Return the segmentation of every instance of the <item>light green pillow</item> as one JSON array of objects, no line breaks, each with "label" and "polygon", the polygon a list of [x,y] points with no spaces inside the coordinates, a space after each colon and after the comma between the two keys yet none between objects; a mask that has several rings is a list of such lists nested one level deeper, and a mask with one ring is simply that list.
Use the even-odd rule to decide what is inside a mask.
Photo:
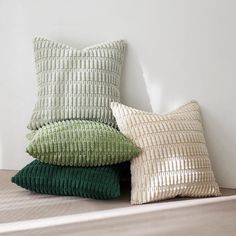
[{"label": "light green pillow", "polygon": [[31,142],[27,148],[27,153],[43,162],[56,165],[75,166],[96,166],[114,164],[130,160],[139,154],[139,148],[136,146],[127,138],[117,130],[109,126],[99,122],[76,120],[70,120],[66,121],[51,123],[40,128],[29,135]]},{"label": "light green pillow", "polygon": [[38,86],[38,98],[30,121],[28,125],[28,129],[35,130],[42,126],[51,122],[60,121],[70,119],[82,119],[103,122],[116,128],[116,123],[111,111],[110,106],[111,101],[120,101],[120,93],[119,88],[123,62],[126,46],[125,42],[121,40],[112,42],[104,43],[85,48],[81,50],[69,46],[64,44],[55,42],[41,38],[35,38],[34,43],[34,47],[36,70]]}]

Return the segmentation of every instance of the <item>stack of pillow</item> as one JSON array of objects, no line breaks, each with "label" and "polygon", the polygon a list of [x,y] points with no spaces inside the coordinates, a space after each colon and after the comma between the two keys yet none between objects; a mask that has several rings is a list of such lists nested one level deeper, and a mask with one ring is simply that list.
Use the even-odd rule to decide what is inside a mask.
[{"label": "stack of pillow", "polygon": [[[159,114],[141,111],[124,105],[120,103],[119,86],[125,50],[125,43],[121,41],[106,43],[86,48],[81,51],[65,45],[42,39],[35,39],[35,49],[36,66],[39,86],[38,99],[32,118],[28,127],[33,130],[28,136],[30,143],[27,148],[27,152],[37,159],[20,171],[12,180],[16,184],[36,192],[61,195],[74,195],[102,199],[108,199],[118,197],[120,193],[120,163],[131,160],[131,204],[140,204],[172,198],[178,196],[196,197],[219,196],[220,191],[212,170],[203,129],[200,108],[196,101],[192,101],[169,113]],[[117,130],[117,125],[122,134]]]},{"label": "stack of pillow", "polygon": [[139,148],[131,141],[117,130],[117,125],[110,107],[111,102],[119,102],[120,98],[119,86],[126,45],[122,40],[97,45],[80,50],[68,46],[64,44],[54,42],[41,38],[35,38],[34,43],[35,60],[38,83],[38,99],[31,118],[28,128],[32,130],[28,135],[30,142],[27,148],[27,152],[36,159],[17,173],[11,180],[20,186],[38,193],[87,197],[99,199],[110,199],[120,196],[120,172],[123,166],[119,164],[130,160],[139,154]]}]

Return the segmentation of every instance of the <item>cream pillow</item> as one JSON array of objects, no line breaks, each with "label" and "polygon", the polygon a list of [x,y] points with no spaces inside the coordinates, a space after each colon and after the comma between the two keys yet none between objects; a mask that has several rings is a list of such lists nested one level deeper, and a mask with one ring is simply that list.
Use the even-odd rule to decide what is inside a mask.
[{"label": "cream pillow", "polygon": [[220,195],[219,187],[215,180],[210,161],[203,131],[200,108],[197,102],[193,101],[172,112],[165,114],[157,114],[140,111],[118,103],[114,102],[110,105],[117,122],[120,131],[134,142],[138,146],[142,149],[141,155],[131,161],[132,188],[131,193],[131,204],[139,204],[177,197],[178,196],[185,197],[197,197],[216,196]]},{"label": "cream pillow", "polygon": [[73,119],[90,120],[105,123],[116,128],[116,124],[110,108],[110,102],[113,101],[119,102],[120,98],[120,93],[119,88],[123,62],[125,53],[126,43],[122,40],[104,43],[85,48],[80,50],[64,44],[41,38],[35,38],[34,43],[34,49],[38,89],[38,97],[28,128],[34,130],[52,122]]}]

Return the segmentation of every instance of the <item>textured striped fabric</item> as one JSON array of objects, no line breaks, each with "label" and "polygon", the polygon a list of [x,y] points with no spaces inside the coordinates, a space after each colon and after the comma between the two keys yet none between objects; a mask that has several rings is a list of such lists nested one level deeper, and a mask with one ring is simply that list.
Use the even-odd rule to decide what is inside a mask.
[{"label": "textured striped fabric", "polygon": [[40,38],[35,38],[34,43],[35,60],[38,86],[38,99],[31,118],[28,128],[33,130],[51,122],[72,119],[83,119],[97,121],[116,127],[115,120],[110,109],[110,101],[120,101],[119,86],[126,44],[123,40],[100,44],[80,50],[71,47],[64,44],[55,42]]},{"label": "textured striped fabric", "polygon": [[67,120],[69,121],[56,122],[46,125],[31,134],[31,141],[27,148],[27,152],[34,157],[44,162],[52,164],[70,166],[96,166],[120,163],[131,159],[139,154],[139,148],[137,147],[127,138],[120,132],[113,128],[105,124],[91,121],[79,120]]},{"label": "textured striped fabric", "polygon": [[118,103],[112,103],[112,109],[120,131],[142,148],[142,153],[131,161],[132,186],[131,199],[131,204],[139,204],[181,196],[195,197],[214,196],[220,195],[218,184],[216,183],[212,169],[204,136],[199,105],[197,102],[193,101],[170,113],[161,115],[137,110]]},{"label": "textured striped fabric", "polygon": [[120,196],[119,170],[119,166],[93,167],[84,168],[78,167],[62,167],[53,165],[45,164],[37,160],[35,160],[21,170],[12,178],[12,182],[24,188],[38,193],[56,195],[73,196],[77,196],[89,198],[100,199],[111,199]]}]

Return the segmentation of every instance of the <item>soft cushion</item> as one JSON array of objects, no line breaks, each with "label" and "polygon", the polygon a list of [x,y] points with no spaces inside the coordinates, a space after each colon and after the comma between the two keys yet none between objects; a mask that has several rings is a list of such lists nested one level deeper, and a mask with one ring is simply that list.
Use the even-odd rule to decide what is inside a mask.
[{"label": "soft cushion", "polygon": [[26,166],[21,170],[12,178],[12,182],[26,189],[39,193],[57,195],[76,196],[99,199],[110,199],[118,197],[120,194],[119,171],[119,166],[93,167],[86,168],[78,167],[64,167],[45,164],[37,160],[35,160]]},{"label": "soft cushion", "polygon": [[131,204],[139,204],[171,198],[178,196],[199,197],[212,196],[216,196],[220,195],[218,184],[216,183],[212,169],[204,136],[200,110],[198,103],[193,101],[172,112],[165,114],[157,114],[140,111],[118,103],[112,103],[111,106],[118,125],[121,132],[136,143],[142,150],[141,154],[136,158],[131,161],[132,188],[131,199]]},{"label": "soft cushion", "polygon": [[34,157],[44,162],[57,165],[76,166],[96,166],[120,163],[131,159],[139,154],[140,149],[131,141],[120,132],[110,126],[98,122],[77,120],[67,120],[69,121],[55,122],[44,126],[31,134],[31,141],[27,148],[27,152]]},{"label": "soft cushion", "polygon": [[120,95],[119,86],[126,44],[123,40],[99,44],[80,50],[64,44],[51,41],[41,38],[34,39],[34,48],[36,69],[38,88],[38,97],[28,128],[34,130],[42,126],[51,122],[72,119],[83,119],[97,121],[105,123],[114,127],[116,126],[115,120],[110,109],[110,101],[120,101]]}]

